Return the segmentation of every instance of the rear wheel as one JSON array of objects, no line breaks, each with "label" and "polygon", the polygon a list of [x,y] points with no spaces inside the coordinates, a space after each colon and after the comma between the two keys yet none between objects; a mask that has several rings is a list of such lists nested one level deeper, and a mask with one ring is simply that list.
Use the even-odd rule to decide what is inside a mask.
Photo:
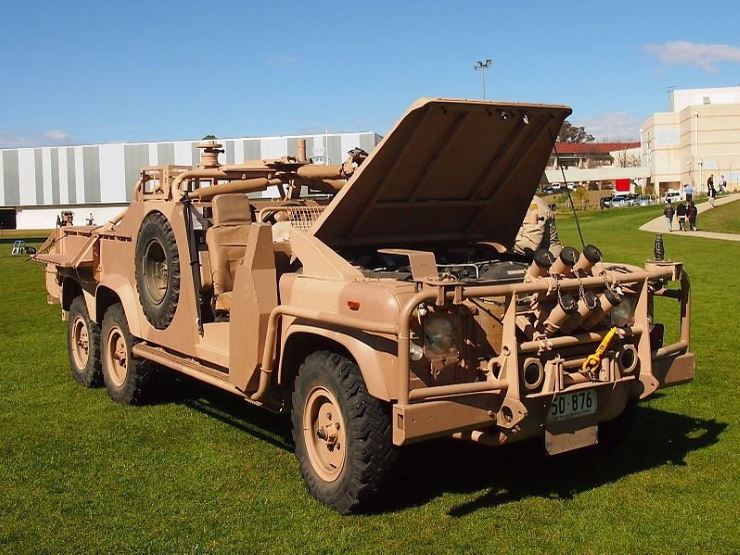
[{"label": "rear wheel", "polygon": [[154,367],[148,362],[133,356],[132,348],[139,341],[131,335],[124,312],[120,304],[114,304],[107,310],[103,319],[101,332],[102,354],[102,375],[109,394],[112,399],[123,404],[140,404],[146,401],[154,373]]},{"label": "rear wheel", "polygon": [[86,387],[96,387],[102,385],[101,361],[100,352],[100,327],[90,319],[84,298],[81,294],[72,301],[68,314],[68,329],[67,334],[68,354],[72,376],[77,383]]},{"label": "rear wheel", "polygon": [[390,406],[369,395],[359,369],[355,363],[342,356],[326,351],[319,351],[308,356],[300,368],[296,379],[292,410],[293,437],[302,474],[310,492],[317,499],[344,514],[359,510],[376,500],[386,482],[390,470],[398,454],[392,444]]}]

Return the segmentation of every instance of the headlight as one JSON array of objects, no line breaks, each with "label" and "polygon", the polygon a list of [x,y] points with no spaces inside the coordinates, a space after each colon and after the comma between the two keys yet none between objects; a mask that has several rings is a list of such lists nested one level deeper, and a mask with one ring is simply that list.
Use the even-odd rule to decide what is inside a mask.
[{"label": "headlight", "polygon": [[612,325],[619,327],[622,327],[634,323],[634,314],[636,302],[636,298],[632,296],[625,296],[621,303],[620,303],[610,311]]},{"label": "headlight", "polygon": [[437,355],[443,355],[449,352],[455,346],[456,340],[455,326],[452,320],[446,316],[438,314],[429,314],[424,320],[423,326],[425,349],[431,353]]}]

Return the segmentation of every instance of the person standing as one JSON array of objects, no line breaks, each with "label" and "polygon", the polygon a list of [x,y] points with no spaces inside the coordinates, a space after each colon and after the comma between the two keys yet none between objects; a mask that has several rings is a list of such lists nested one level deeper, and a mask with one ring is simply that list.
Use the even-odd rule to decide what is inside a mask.
[{"label": "person standing", "polygon": [[670,199],[668,199],[665,204],[664,211],[664,215],[666,219],[667,228],[669,232],[672,232],[672,222],[674,214],[674,209],[671,203]]},{"label": "person standing", "polygon": [[686,216],[687,210],[685,202],[680,201],[676,208],[676,215],[678,222],[680,232],[681,231],[686,231]]},{"label": "person standing", "polygon": [[717,195],[717,191],[713,185],[714,184],[708,184],[708,194],[710,206],[713,208],[715,207],[715,200]]},{"label": "person standing", "polygon": [[693,198],[693,186],[690,184],[692,183],[688,183],[684,185],[684,189],[685,201],[690,202],[692,202]]},{"label": "person standing", "polygon": [[541,248],[550,250],[555,256],[559,255],[562,249],[556,226],[554,213],[548,205],[539,196],[534,196],[517,235],[513,249],[517,254],[529,254]]},{"label": "person standing", "polygon": [[696,223],[698,212],[696,207],[693,202],[688,202],[687,211],[687,217],[690,231],[696,231]]}]

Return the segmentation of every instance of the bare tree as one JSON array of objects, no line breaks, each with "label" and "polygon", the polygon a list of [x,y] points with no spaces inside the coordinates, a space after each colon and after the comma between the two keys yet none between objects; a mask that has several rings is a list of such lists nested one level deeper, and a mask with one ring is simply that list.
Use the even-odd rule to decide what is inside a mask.
[{"label": "bare tree", "polygon": [[617,155],[614,161],[615,166],[620,167],[639,167],[641,164],[641,157],[639,153],[632,153],[625,149],[625,150],[618,151]]}]

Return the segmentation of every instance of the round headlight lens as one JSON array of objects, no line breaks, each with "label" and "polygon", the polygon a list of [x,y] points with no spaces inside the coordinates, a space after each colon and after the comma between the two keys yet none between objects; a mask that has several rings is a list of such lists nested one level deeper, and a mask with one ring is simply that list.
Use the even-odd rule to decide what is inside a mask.
[{"label": "round headlight lens", "polygon": [[425,318],[423,326],[424,332],[425,348],[430,352],[437,355],[442,355],[447,353],[455,346],[455,332],[453,322],[448,318],[441,315],[430,315]]}]

